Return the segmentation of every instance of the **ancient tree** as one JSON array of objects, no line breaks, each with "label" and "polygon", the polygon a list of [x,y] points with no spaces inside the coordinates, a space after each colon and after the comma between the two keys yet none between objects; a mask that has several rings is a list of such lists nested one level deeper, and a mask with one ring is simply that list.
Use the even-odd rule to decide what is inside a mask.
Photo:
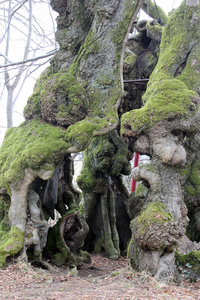
[{"label": "ancient tree", "polygon": [[[29,99],[24,111],[26,121],[17,128],[8,129],[0,151],[0,211],[0,266],[4,265],[7,257],[18,254],[24,260],[41,261],[43,253],[57,265],[66,263],[70,266],[77,266],[89,260],[88,252],[92,251],[99,252],[104,250],[110,258],[116,259],[123,250],[126,254],[127,248],[131,265],[138,270],[146,270],[159,279],[166,281],[177,279],[174,262],[175,251],[184,239],[187,247],[194,245],[185,237],[186,230],[192,241],[199,241],[198,205],[199,182],[198,135],[199,119],[198,107],[199,99],[199,24],[200,8],[199,1],[183,1],[182,5],[168,18],[160,8],[156,10],[153,2],[124,0],[100,1],[51,0],[51,6],[59,13],[56,37],[60,47],[49,66],[37,81],[32,95]],[[122,176],[130,174],[130,162],[134,152],[149,155],[150,164],[135,168],[133,174],[134,178],[140,182],[141,193],[130,195],[123,183]],[[82,193],[76,190],[72,184],[73,170],[73,161],[70,154],[85,150],[83,170],[77,180]],[[137,21],[137,15],[141,6],[154,19],[150,21]],[[50,227],[49,218],[54,219],[59,212],[59,220],[54,227]],[[130,83],[129,79],[139,79],[139,81]]]},{"label": "ancient tree", "polygon": [[[129,24],[137,15],[141,2],[123,1],[52,1],[51,5],[59,14],[58,22],[57,39],[60,45],[60,49],[51,62],[50,66],[37,81],[33,94],[29,99],[24,112],[26,120],[20,127],[9,129],[1,149],[1,203],[2,208],[1,221],[1,266],[5,261],[5,257],[21,252],[21,256],[26,259],[28,255],[39,260],[47,242],[48,247],[45,252],[58,264],[67,260],[70,265],[79,264],[86,257],[81,248],[89,228],[79,211],[80,194],[72,186],[72,176],[73,170],[70,153],[77,152],[85,149],[89,144],[94,136],[102,135],[115,129],[119,121],[117,110],[124,94],[122,84],[120,61],[125,38],[127,37]],[[48,218],[54,216],[54,208],[60,213],[61,217],[56,234],[56,228],[49,230]],[[124,164],[128,164],[125,157],[117,171],[118,176]],[[57,242],[51,243],[56,235]],[[113,194],[110,188],[108,193]],[[125,149],[125,155],[129,152]]]},{"label": "ancient tree", "polygon": [[163,31],[158,62],[150,78],[147,89],[143,97],[144,106],[138,110],[134,110],[123,115],[121,133],[133,150],[144,154],[148,154],[151,158],[151,163],[135,169],[133,173],[135,179],[143,182],[146,188],[140,208],[143,212],[139,215],[133,210],[138,204],[134,199],[131,205],[132,219],[131,225],[132,231],[132,238],[129,253],[132,265],[138,269],[147,269],[158,278],[164,279],[176,279],[176,271],[174,267],[174,251],[183,238],[189,221],[188,216],[189,211],[190,220],[188,232],[195,232],[192,237],[195,241],[194,236],[199,227],[198,216],[199,194],[199,149],[199,68],[199,16],[200,10],[199,1],[184,1],[180,7],[169,19],[167,25]]}]

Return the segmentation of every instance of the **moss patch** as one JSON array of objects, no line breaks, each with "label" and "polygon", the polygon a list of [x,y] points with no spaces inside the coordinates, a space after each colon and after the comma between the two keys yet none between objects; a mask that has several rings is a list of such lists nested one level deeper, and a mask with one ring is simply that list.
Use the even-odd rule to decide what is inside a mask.
[{"label": "moss patch", "polygon": [[175,254],[176,263],[178,271],[179,271],[186,280],[191,280],[189,281],[193,282],[197,281],[200,277],[200,251],[191,251],[190,253],[183,255],[182,255],[177,252]]},{"label": "moss patch", "polygon": [[33,94],[29,97],[27,105],[24,110],[25,117],[28,119],[31,119],[35,117],[42,117],[46,120],[51,122],[55,124],[68,125],[72,124],[82,119],[84,119],[87,113],[88,104],[89,104],[84,87],[84,82],[79,82],[75,77],[75,76],[64,70],[60,70],[55,74],[52,75],[47,78],[43,78],[41,84],[36,86]]},{"label": "moss patch", "polygon": [[0,241],[4,234],[10,231],[10,222],[8,216],[8,211],[10,207],[10,202],[11,204],[10,197],[7,195],[4,195],[0,196]]},{"label": "moss patch", "polygon": [[164,223],[173,219],[171,214],[167,212],[167,209],[165,205],[160,203],[156,203],[154,202],[149,205],[146,210],[143,211],[140,216],[139,215],[136,219],[137,224],[139,224],[138,231],[138,232],[142,234],[148,230],[148,228],[152,226],[152,224],[160,224]]},{"label": "moss patch", "polygon": [[91,156],[93,156],[91,149],[87,149],[84,154],[84,158],[83,167],[81,171],[81,173],[77,178],[77,182],[79,186],[84,193],[88,193],[92,192],[98,194],[103,192],[107,184],[107,180],[103,173],[99,171],[96,172],[95,165],[94,167],[94,162]]},{"label": "moss patch", "polygon": [[134,12],[139,2],[138,0],[133,2],[132,0],[127,0],[124,5],[123,18],[124,19],[120,20],[118,25],[115,30],[111,33],[111,37],[117,49],[116,52],[116,61],[119,62],[121,53],[121,49],[124,38],[126,34],[127,30],[128,27]]},{"label": "moss patch", "polygon": [[24,238],[24,236],[22,232],[18,227],[14,226],[12,226],[10,232],[1,237],[0,252],[0,267],[3,267],[5,264],[5,258],[16,254],[22,249]]},{"label": "moss patch", "polygon": [[147,188],[140,182],[138,182],[136,188],[135,195],[138,196],[145,196],[145,195],[147,192]]},{"label": "moss patch", "polygon": [[10,181],[18,181],[24,177],[24,171],[26,168],[30,168],[34,170],[41,168],[52,169],[54,165],[62,161],[67,149],[67,145],[65,141],[65,131],[61,128],[37,120],[33,120],[26,123],[22,123],[18,128],[12,128],[7,131],[5,138],[1,147],[0,156],[0,167],[1,171],[0,178],[0,186],[7,186]]},{"label": "moss patch", "polygon": [[128,52],[125,58],[124,63],[125,64],[132,66],[134,65],[137,59],[137,55],[131,52]]},{"label": "moss patch", "polygon": [[95,193],[101,193],[104,191],[107,184],[107,173],[111,176],[118,176],[120,173],[128,175],[130,172],[130,165],[127,159],[128,154],[128,150],[126,146],[120,137],[114,132],[113,132],[106,135],[94,138],[92,142],[86,151],[85,150],[83,169],[82,167],[81,174],[77,177],[77,182],[81,189],[86,193],[94,192]]},{"label": "moss patch", "polygon": [[86,59],[90,54],[97,54],[99,51],[101,46],[100,45],[97,40],[97,37],[91,29],[88,34],[83,45],[80,48],[78,54],[70,67],[68,71],[70,74],[77,75],[78,69],[81,61]]},{"label": "moss patch", "polygon": [[139,132],[148,130],[161,121],[170,118],[185,118],[196,115],[198,109],[198,104],[200,100],[195,86],[190,79],[196,76],[196,72],[194,68],[192,69],[191,64],[187,64],[185,68],[179,76],[179,74],[182,63],[187,60],[187,56],[191,49],[193,43],[199,39],[200,33],[197,25],[193,26],[191,21],[192,15],[197,8],[188,8],[183,2],[180,7],[169,19],[167,27],[163,31],[160,49],[160,55],[157,65],[152,74],[149,81],[146,92],[143,97],[144,107],[138,110],[134,110],[123,115],[122,118],[122,129],[121,133],[125,134],[127,128],[132,130],[133,134],[137,134]]},{"label": "moss patch", "polygon": [[187,193],[192,196],[198,196],[200,192],[200,159],[197,157],[195,157],[195,159],[193,163],[188,167],[183,170],[183,176],[187,177],[187,179],[186,183],[184,187]]},{"label": "moss patch", "polygon": [[136,132],[144,130],[148,130],[161,121],[165,119],[172,118],[179,118],[194,115],[197,113],[197,108],[194,103],[198,100],[198,96],[194,91],[188,90],[185,84],[179,80],[175,79],[163,80],[151,87],[151,96],[145,99],[145,95],[142,100],[145,101],[145,106],[140,109],[137,109],[127,113],[122,116],[122,121],[123,127],[121,131],[122,134],[126,132],[127,126],[130,126],[132,131]]},{"label": "moss patch", "polygon": [[48,236],[47,243],[45,247],[44,252],[51,260],[55,265],[59,266],[63,265],[66,261],[66,260],[70,258],[70,254],[69,250],[67,250],[63,243],[60,233],[60,225],[62,221],[62,219],[60,219],[54,227],[50,228]]}]

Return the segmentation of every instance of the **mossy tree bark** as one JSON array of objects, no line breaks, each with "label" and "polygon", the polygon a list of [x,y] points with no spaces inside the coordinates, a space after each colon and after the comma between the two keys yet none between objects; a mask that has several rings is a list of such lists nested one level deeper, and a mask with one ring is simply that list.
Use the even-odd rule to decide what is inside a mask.
[{"label": "mossy tree bark", "polygon": [[[129,201],[129,214],[131,218],[132,239],[129,248],[130,261],[135,268],[148,270],[159,279],[166,281],[176,280],[174,265],[174,250],[184,234],[188,221],[186,204],[196,231],[199,227],[198,219],[199,187],[199,161],[198,157],[199,145],[199,83],[200,79],[199,44],[200,33],[199,29],[200,9],[199,1],[184,1],[178,10],[171,15],[164,30],[156,21],[138,23],[138,33],[132,37],[137,46],[126,51],[126,41],[141,4],[145,9],[145,2],[125,0],[99,1],[51,0],[52,6],[59,12],[57,38],[60,44],[60,50],[52,60],[51,65],[40,77],[24,111],[26,121],[17,128],[11,128],[7,133],[0,151],[0,190],[3,201],[8,201],[10,210],[5,206],[3,215],[0,220],[0,237],[3,242],[0,251],[0,264],[3,265],[7,256],[19,253],[23,247],[22,257],[33,250],[33,256],[40,258],[47,242],[45,252],[58,265],[67,261],[70,266],[81,264],[85,257],[82,248],[85,239],[85,250],[100,251],[103,247],[109,256],[115,258],[119,255],[119,250],[125,250],[130,235],[129,220],[126,209],[127,192],[122,183],[121,174],[128,174],[130,170],[129,159],[134,151],[151,156],[151,164],[134,169],[134,178],[144,183],[146,192],[140,203],[136,203],[133,194]],[[79,184],[83,191],[84,198],[79,207],[79,193],[72,187],[72,166],[69,153],[82,151],[87,148],[83,170],[78,180]],[[128,92],[124,94],[123,73],[123,63],[125,76],[143,79],[148,77],[152,72],[145,94],[145,86],[136,88],[124,86]],[[50,231],[46,219],[54,214],[54,208],[61,214],[61,220]],[[124,143],[117,132],[119,123],[122,135],[129,148]],[[10,221],[9,226],[4,226],[8,216]],[[162,41],[159,49],[161,34]],[[153,17],[155,12],[151,10]]]},{"label": "mossy tree bark", "polygon": [[[127,36],[129,24],[137,14],[142,1],[119,0],[107,1],[74,1],[52,0],[51,3],[54,9],[59,12],[57,38],[61,48],[51,62],[51,66],[43,73],[36,83],[33,94],[29,99],[24,112],[26,121],[17,128],[12,128],[8,131],[0,152],[0,167],[1,171],[0,184],[5,195],[9,195],[11,202],[9,216],[11,225],[19,229],[24,240],[24,244],[20,241],[21,248],[17,247],[18,251],[23,248],[22,256],[26,258],[26,251],[33,249],[34,256],[41,257],[47,239],[48,227],[46,220],[49,216],[54,217],[54,209],[58,210],[63,218],[65,214],[73,214],[79,225],[74,229],[79,229],[86,233],[88,228],[79,216],[77,194],[71,185],[70,164],[66,164],[69,153],[81,151],[86,148],[94,136],[102,135],[115,129],[119,121],[117,110],[124,94],[122,77],[120,81],[122,70],[120,59],[121,54],[124,50],[124,40]],[[73,256],[70,249],[62,239],[62,233],[55,249],[61,252],[61,259]],[[112,212],[111,227],[115,235],[114,213]],[[11,253],[3,251],[2,265],[6,256]],[[74,256],[83,256],[77,248]],[[6,237],[9,232],[3,232],[2,236]],[[5,250],[10,246],[5,244]]]},{"label": "mossy tree bark", "polygon": [[127,245],[131,235],[129,226],[130,224],[130,220],[127,213],[126,202],[129,194],[122,182],[121,174],[128,175],[130,172],[129,153],[126,146],[115,131],[104,136],[94,139],[85,153],[84,158],[84,165],[80,175],[77,181],[83,192],[83,200],[81,204],[82,208],[82,213],[89,226],[89,231],[85,241],[85,249],[89,251],[99,252],[104,249],[109,257],[115,259],[119,257],[121,251],[126,251]]},{"label": "mossy tree bark", "polygon": [[[199,126],[200,122],[199,105],[200,100],[199,91],[200,74],[199,69],[200,63],[198,54],[200,33],[199,29],[200,7],[198,1],[183,1],[180,7],[171,16],[166,27],[163,31],[160,50],[159,60],[152,74],[143,99],[144,107],[126,114],[122,116],[122,134],[129,144],[131,149],[142,154],[147,154],[152,158],[149,165],[139,167],[135,169],[133,175],[135,179],[141,181],[145,184],[147,191],[142,199],[140,209],[144,212],[139,217],[134,211],[134,207],[138,209],[134,199],[131,207],[132,217],[132,239],[129,250],[129,254],[132,265],[140,270],[148,270],[159,279],[169,282],[177,279],[174,263],[174,252],[178,244],[181,243],[189,220],[187,216],[187,205],[193,220],[197,218],[198,211],[197,206],[199,182],[198,162],[199,144]],[[160,210],[159,205],[164,205],[162,213]],[[194,230],[198,231],[198,221]],[[197,180],[193,179],[195,172]],[[165,219],[171,216],[171,221]],[[151,208],[154,203],[154,209]]]}]

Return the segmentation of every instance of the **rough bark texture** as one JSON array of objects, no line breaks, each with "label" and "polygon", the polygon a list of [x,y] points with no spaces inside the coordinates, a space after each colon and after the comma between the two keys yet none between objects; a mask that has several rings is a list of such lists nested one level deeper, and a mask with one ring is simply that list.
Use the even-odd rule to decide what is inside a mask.
[{"label": "rough bark texture", "polygon": [[[124,94],[123,85],[120,79],[120,57],[125,36],[133,15],[137,13],[142,1],[119,0],[113,1],[56,1],[51,1],[52,7],[59,12],[57,38],[60,45],[60,49],[51,62],[51,66],[41,75],[35,86],[33,95],[29,99],[24,112],[26,121],[17,128],[11,128],[7,133],[1,149],[0,158],[1,175],[0,184],[3,195],[3,199],[9,195],[10,206],[9,213],[10,227],[1,229],[1,239],[5,241],[2,247],[0,265],[4,265],[6,256],[17,254],[23,247],[21,257],[27,260],[27,255],[40,260],[48,236],[49,236],[45,251],[53,256],[58,253],[53,259],[58,263],[79,264],[83,261],[85,256],[81,249],[84,237],[88,230],[87,225],[79,213],[79,193],[72,187],[72,167],[68,153],[80,151],[86,148],[94,136],[105,134],[116,128],[119,120],[117,110]],[[115,245],[119,244],[115,218],[113,192],[109,188],[109,204],[112,208],[109,222],[106,207],[106,192],[101,202],[104,207],[104,219],[107,224],[107,231],[112,230],[113,238]],[[52,229],[48,235],[49,226],[47,222],[49,217],[54,217],[54,208],[60,213],[61,219],[55,227],[53,236],[59,236],[54,249],[55,253],[52,253],[51,235]],[[78,236],[79,242],[72,246],[65,241],[64,236],[70,237],[70,229],[60,230],[64,223],[67,224],[69,219],[68,215],[74,216],[74,235]],[[11,252],[10,235],[13,239],[12,244],[19,244]],[[107,241],[109,238],[106,231]]]},{"label": "rough bark texture", "polygon": [[[190,212],[190,219],[189,232],[194,231],[193,238],[198,236],[198,195],[198,170],[195,182],[191,172],[195,170],[199,160],[194,161],[194,157],[198,157],[199,146],[198,141],[199,119],[199,58],[197,53],[199,46],[199,25],[200,8],[198,3],[190,2],[191,6],[184,3],[171,16],[166,27],[163,32],[158,63],[152,74],[145,94],[143,98],[144,107],[138,110],[134,110],[122,116],[122,134],[129,144],[129,148],[142,154],[148,154],[151,158],[150,164],[136,168],[133,173],[134,180],[142,181],[145,185],[147,190],[141,199],[141,203],[139,207],[135,200],[129,199],[131,213],[133,218],[132,225],[132,240],[130,244],[129,253],[131,264],[139,270],[148,270],[157,278],[168,282],[178,279],[174,265],[174,251],[179,243],[183,242],[183,237],[189,220],[187,216],[187,206]],[[138,209],[144,211],[138,217]],[[162,211],[159,210],[162,205]]]},{"label": "rough bark texture", "polygon": [[[199,45],[200,33],[199,28],[200,10],[199,1],[185,1],[168,19],[161,9],[156,10],[153,2],[122,0],[99,1],[89,0],[82,1],[52,0],[51,5],[59,13],[57,39],[61,48],[52,60],[49,68],[40,76],[24,111],[26,121],[18,127],[9,129],[0,150],[0,237],[2,242],[0,248],[0,267],[5,264],[6,257],[20,252],[23,259],[41,260],[43,253],[57,265],[66,263],[72,267],[81,265],[85,261],[89,260],[88,255],[83,250],[99,252],[104,249],[110,258],[117,258],[121,251],[125,251],[129,240],[128,255],[132,266],[139,270],[147,270],[158,279],[166,282],[179,281],[175,266],[175,251],[178,246],[182,254],[187,249],[193,249],[198,245],[186,239],[185,232],[194,241],[199,242],[200,237],[199,210],[200,174],[199,147],[200,142],[199,133],[199,84],[200,78]],[[141,193],[129,195],[122,182],[122,176],[130,173],[130,160],[134,152],[150,155],[150,164],[134,168],[133,175],[143,186]],[[78,191],[72,186],[73,164],[70,153],[81,151],[87,148],[82,172],[77,181],[83,192],[82,200]],[[159,21],[140,21],[136,24],[138,8],[142,6],[154,19],[160,17]],[[53,217],[60,213],[60,220],[50,229],[48,219]],[[123,82],[123,80],[139,79],[139,82]],[[128,37],[129,31],[134,29],[134,25],[138,29]],[[119,129],[124,140],[120,137]]]},{"label": "rough bark texture", "polygon": [[101,137],[95,138],[85,153],[84,158],[84,165],[81,174],[78,178],[77,182],[82,190],[84,198],[81,204],[82,205],[83,215],[88,223],[90,229],[85,242],[85,246],[86,250],[98,252],[99,253],[103,248],[110,258],[117,258],[122,250],[126,250],[131,234],[129,227],[129,218],[126,209],[126,201],[129,195],[124,186],[122,181],[121,174],[129,175],[130,171],[130,165],[128,159],[128,149],[116,132],[113,132]]}]

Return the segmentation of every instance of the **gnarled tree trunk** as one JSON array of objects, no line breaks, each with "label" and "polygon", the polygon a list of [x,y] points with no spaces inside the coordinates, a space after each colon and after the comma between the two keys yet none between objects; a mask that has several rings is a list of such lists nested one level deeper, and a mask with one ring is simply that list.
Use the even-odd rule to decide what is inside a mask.
[{"label": "gnarled tree trunk", "polygon": [[[148,190],[142,201],[141,208],[142,212],[140,216],[134,213],[135,200],[131,207],[133,220],[132,225],[132,239],[129,250],[129,255],[133,266],[140,270],[148,270],[159,279],[169,282],[178,279],[174,263],[174,253],[178,245],[182,243],[188,222],[186,205],[195,208],[198,195],[198,183],[192,183],[191,173],[197,166],[194,160],[194,153],[190,156],[192,144],[193,151],[198,153],[199,119],[199,57],[198,53],[200,32],[199,30],[200,8],[198,1],[186,1],[172,15],[162,35],[159,60],[150,78],[146,93],[143,97],[144,107],[126,114],[122,116],[122,134],[133,150],[142,154],[148,154],[152,160],[150,164],[136,168],[132,174],[135,179],[143,182]],[[193,196],[189,187],[194,184]]]},{"label": "gnarled tree trunk", "polygon": [[[67,223],[68,215],[74,214],[77,224],[74,228],[76,233],[83,230],[82,240],[88,228],[79,215],[78,196],[71,183],[71,169],[68,154],[86,149],[94,136],[102,135],[115,129],[119,121],[117,110],[123,97],[122,62],[120,65],[120,59],[124,52],[124,41],[127,37],[129,25],[135,18],[143,1],[118,0],[108,1],[101,0],[97,1],[90,0],[82,1],[60,1],[54,0],[50,2],[54,9],[59,12],[57,38],[61,48],[51,62],[51,66],[41,75],[36,84],[33,95],[29,99],[24,112],[26,121],[17,128],[13,128],[8,131],[0,153],[0,167],[1,171],[0,186],[4,188],[4,193],[10,196],[11,203],[9,213],[11,231],[17,228],[21,238],[19,246],[12,252],[12,256],[22,248],[26,251],[21,255],[26,258],[26,253],[33,252],[33,256],[41,258],[46,242],[49,227],[47,221],[49,216],[54,217],[54,208],[58,211]],[[64,238],[65,232],[58,230],[62,244],[58,243],[55,250],[59,252],[60,261],[64,261],[69,257],[74,257],[74,265],[82,254],[79,247],[83,242],[78,243],[76,249],[70,248]],[[5,258],[10,255],[10,251],[5,250],[10,247],[9,230],[2,231],[0,236],[7,237],[0,253],[2,266],[5,262]],[[110,226],[116,234],[114,209],[112,209]],[[12,235],[14,239],[11,243],[18,243],[18,236]],[[114,206],[113,195],[110,199],[110,205]],[[106,195],[102,200],[102,204],[105,206]],[[112,196],[112,191],[108,189],[108,194]],[[105,208],[104,220],[107,220]],[[69,264],[73,263],[70,258]],[[60,226],[63,224],[61,219]]]}]

